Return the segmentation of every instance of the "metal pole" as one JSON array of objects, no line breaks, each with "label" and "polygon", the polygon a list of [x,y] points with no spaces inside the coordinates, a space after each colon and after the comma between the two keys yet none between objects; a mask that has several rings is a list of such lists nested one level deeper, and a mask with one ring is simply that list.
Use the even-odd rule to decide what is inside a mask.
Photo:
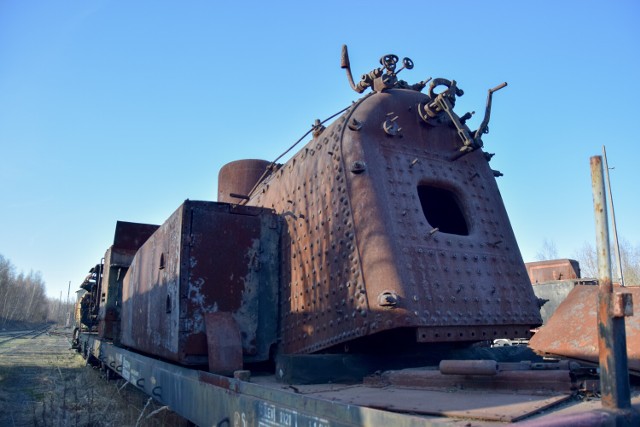
[{"label": "metal pole", "polygon": [[68,284],[68,292],[66,301],[65,306],[67,312],[66,327],[68,327],[70,326],[71,318],[71,311],[69,307],[70,306],[69,301],[70,291],[71,281],[69,281]]},{"label": "metal pole", "polygon": [[56,321],[59,325],[61,323],[62,319],[62,314],[61,316],[62,310],[62,291],[60,291],[60,294],[58,308],[56,317]]},{"label": "metal pole", "polygon": [[610,178],[605,146],[603,145],[602,150],[603,148],[604,171],[605,169],[607,188],[608,192],[609,208],[611,212],[613,233],[614,239],[614,248],[617,266],[617,273],[620,280],[621,286],[625,286],[624,281],[618,238],[618,236],[616,224],[616,220],[612,195]]},{"label": "metal pole", "polygon": [[599,286],[597,313],[600,375],[602,402],[603,407],[607,409],[629,410],[631,406],[630,399],[630,388],[626,347],[626,340],[624,316],[613,317],[613,302],[614,296],[611,275],[611,266],[605,191],[603,176],[602,157],[593,155],[590,160],[594,209],[596,229],[596,242],[598,258]]}]

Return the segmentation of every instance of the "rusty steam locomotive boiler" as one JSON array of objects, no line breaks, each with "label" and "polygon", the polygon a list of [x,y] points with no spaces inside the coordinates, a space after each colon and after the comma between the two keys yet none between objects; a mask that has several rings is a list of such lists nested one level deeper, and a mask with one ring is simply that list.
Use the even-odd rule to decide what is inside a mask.
[{"label": "rusty steam locomotive boiler", "polygon": [[410,59],[386,54],[380,65],[354,84],[345,48],[342,61],[353,88],[360,93],[372,91],[343,111],[331,124],[315,123],[309,142],[284,164],[259,160],[241,160],[225,165],[219,173],[218,202],[186,201],[138,250],[124,276],[120,320],[121,345],[183,364],[209,364],[213,372],[230,372],[246,363],[266,361],[277,355],[296,355],[354,350],[426,348],[433,343],[466,343],[504,338],[527,338],[530,329],[541,323],[539,309],[495,179],[500,174],[488,165],[492,155],[483,151],[482,137],[487,131],[493,93],[506,83],[489,91],[484,120],[474,132],[465,123],[472,115],[454,113],[456,98],[464,94],[455,81],[440,78],[411,85],[397,78],[400,71],[414,67]]},{"label": "rusty steam locomotive boiler", "polygon": [[[459,116],[453,112],[456,97],[463,94],[454,81],[436,79],[430,83],[428,94],[421,93],[424,83],[411,86],[397,79],[397,57],[390,55],[381,58],[382,67],[364,76],[356,90],[372,85],[374,92],[358,101],[326,129],[316,125],[312,140],[284,165],[274,165],[246,194],[232,186],[236,175],[228,171],[219,180],[222,196],[244,195],[238,203],[271,208],[286,221],[282,241],[282,276],[280,282],[280,339],[284,353],[311,353],[343,343],[397,330],[410,331],[406,336],[418,342],[474,341],[506,337],[527,337],[531,327],[540,323],[539,309],[494,177],[499,173],[491,169],[481,139],[487,128],[493,90],[490,94],[484,121],[475,133],[464,124],[470,115]],[[237,163],[240,174],[252,169]],[[414,65],[406,58],[403,69]],[[446,90],[435,93],[440,85]]]}]

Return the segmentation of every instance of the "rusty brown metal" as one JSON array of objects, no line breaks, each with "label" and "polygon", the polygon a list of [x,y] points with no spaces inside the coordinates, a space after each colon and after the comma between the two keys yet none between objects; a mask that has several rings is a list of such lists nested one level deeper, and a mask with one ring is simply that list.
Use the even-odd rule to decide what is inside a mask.
[{"label": "rusty brown metal", "polygon": [[[428,96],[414,90],[390,89],[369,96],[357,103],[255,189],[247,205],[272,207],[286,219],[286,231],[283,239],[284,275],[281,290],[282,342],[285,353],[311,353],[356,339],[399,328],[414,328],[414,342],[473,341],[496,337],[526,337],[530,328],[541,323],[538,306],[492,171],[482,150],[478,149],[455,161],[451,160],[463,144],[456,130],[443,116],[429,124],[420,119],[418,106],[429,101]],[[383,124],[389,121],[398,125],[392,135],[385,131]]]},{"label": "rusty brown metal", "polygon": [[[381,375],[369,378],[364,382],[369,385],[432,389],[436,390],[440,389],[491,390],[501,390],[516,393],[523,393],[534,392],[538,394],[571,393],[576,389],[576,385],[572,379],[570,369],[522,370],[496,371],[489,376],[488,364],[474,374],[469,371],[460,374],[450,373],[446,374],[437,370],[429,369],[409,369],[397,371],[385,371]],[[461,366],[455,366],[455,370],[459,370]]]},{"label": "rusty brown metal", "polygon": [[124,280],[122,312],[122,344],[146,353],[152,354],[184,364],[206,365],[208,361],[207,337],[205,333],[205,314],[218,312],[231,313],[242,334],[242,349],[246,361],[268,360],[271,345],[276,341],[276,305],[279,258],[278,254],[279,222],[270,210],[211,202],[186,201],[147,241],[138,251]]},{"label": "rusty brown metal", "polygon": [[225,375],[230,375],[237,371],[242,369],[243,365],[242,342],[240,329],[231,312],[215,312],[213,313],[205,313],[205,318],[209,368],[209,372]]},{"label": "rusty brown metal", "polygon": [[441,374],[446,375],[496,375],[498,372],[498,363],[494,360],[442,360],[439,365],[439,370]]},{"label": "rusty brown metal", "polygon": [[266,174],[271,163],[265,160],[249,159],[235,161],[228,163],[221,168],[218,175],[218,193],[217,198],[219,202],[238,203],[251,192],[254,187]]},{"label": "rusty brown metal", "polygon": [[[599,352],[598,341],[598,324],[596,311],[599,291],[598,286],[576,286],[556,311],[547,324],[541,328],[530,340],[529,346],[537,352],[553,354],[598,363]],[[640,375],[640,316],[636,313],[631,317],[626,317],[626,334],[628,361],[628,368]],[[614,286],[614,293],[622,292],[631,293],[636,300],[640,300],[640,287],[628,287],[622,288]]]},{"label": "rusty brown metal", "polygon": [[510,422],[514,422],[567,400],[572,396],[568,393],[556,394],[520,393],[493,393],[455,388],[436,390],[399,386],[372,387],[360,386],[354,386],[336,390],[318,391],[306,395],[335,402],[344,403],[381,409],[397,412],[406,412],[416,414],[436,415],[456,418]]},{"label": "rusty brown metal", "polygon": [[529,262],[525,264],[530,280],[532,284],[552,281],[574,279],[580,278],[580,269],[579,264],[576,260],[568,259],[557,259],[553,260],[549,260],[533,262]]},{"label": "rusty brown metal", "polygon": [[106,251],[103,262],[103,272],[98,297],[99,301],[98,320],[98,334],[100,338],[118,342],[120,330],[120,309],[122,302],[122,284],[123,280],[136,252],[153,233],[158,229],[158,225],[145,224],[117,221],[115,231],[113,245]]},{"label": "rusty brown metal", "polygon": [[135,223],[123,221],[117,221],[114,234],[113,247],[125,251],[137,251],[148,238],[158,229],[158,225]]},{"label": "rusty brown metal", "polygon": [[593,155],[590,160],[594,209],[596,229],[596,248],[598,256],[598,266],[599,280],[597,306],[598,340],[600,376],[603,408],[627,411],[631,409],[626,332],[624,314],[616,317],[614,306],[614,292],[612,279],[609,236],[605,186],[603,174],[602,157]]},{"label": "rusty brown metal", "polygon": [[545,325],[557,308],[566,298],[574,287],[579,286],[597,286],[597,279],[569,279],[565,280],[556,280],[532,284],[535,295],[544,303],[541,307],[540,312]]},{"label": "rusty brown metal", "polygon": [[135,253],[134,251],[123,250],[112,246],[106,251],[104,259],[104,270],[99,297],[98,328],[98,335],[100,338],[117,341],[119,336],[120,316],[120,309],[122,298],[122,282]]}]

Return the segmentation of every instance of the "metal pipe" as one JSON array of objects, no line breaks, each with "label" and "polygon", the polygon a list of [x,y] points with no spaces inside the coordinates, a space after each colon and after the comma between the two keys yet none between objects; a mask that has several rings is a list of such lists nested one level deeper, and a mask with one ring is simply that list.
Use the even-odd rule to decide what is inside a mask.
[{"label": "metal pipe", "polygon": [[600,374],[602,404],[605,409],[618,410],[627,410],[631,409],[630,396],[630,388],[626,347],[626,338],[624,317],[613,317],[613,289],[611,277],[611,267],[605,189],[601,156],[593,156],[590,160],[594,209],[596,229],[596,242],[598,258],[599,287],[597,313]]},{"label": "metal pipe", "polygon": [[602,160],[601,156],[594,156],[590,158],[591,164],[592,187],[594,208],[596,232],[596,245],[598,268],[598,277],[601,279],[609,279],[609,283],[608,287],[611,288],[611,267],[609,243],[608,222],[608,214],[606,206],[606,199],[602,169]]},{"label": "metal pipe", "polygon": [[603,154],[604,168],[606,176],[606,180],[608,193],[609,207],[611,214],[614,242],[614,248],[617,267],[617,273],[620,280],[620,285],[625,287],[622,268],[622,264],[619,246],[618,236],[616,224],[616,220],[613,201],[609,171],[606,152],[605,146],[603,144]]}]

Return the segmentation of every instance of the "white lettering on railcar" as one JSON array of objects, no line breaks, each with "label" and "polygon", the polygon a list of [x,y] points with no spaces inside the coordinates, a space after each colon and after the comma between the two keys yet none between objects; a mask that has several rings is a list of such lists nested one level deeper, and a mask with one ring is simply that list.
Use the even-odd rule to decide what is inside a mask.
[{"label": "white lettering on railcar", "polygon": [[260,402],[258,410],[258,427],[330,427],[330,422],[325,419],[313,416],[302,414],[290,409],[282,408],[266,402]]},{"label": "white lettering on railcar", "polygon": [[234,427],[247,427],[246,415],[244,412],[240,413],[236,411],[234,414]]},{"label": "white lettering on railcar", "polygon": [[130,382],[130,363],[127,359],[123,357],[122,364],[122,377],[126,380]]}]

